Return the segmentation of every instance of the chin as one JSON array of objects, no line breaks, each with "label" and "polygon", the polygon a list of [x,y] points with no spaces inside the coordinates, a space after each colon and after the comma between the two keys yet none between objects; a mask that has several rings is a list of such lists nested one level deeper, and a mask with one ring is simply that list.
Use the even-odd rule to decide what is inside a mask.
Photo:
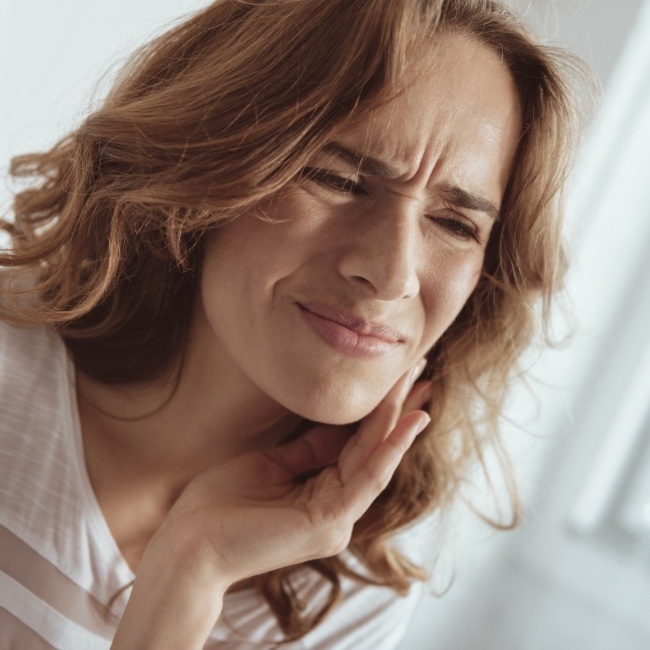
[{"label": "chin", "polygon": [[366,389],[361,390],[353,386],[341,384],[334,386],[321,385],[315,390],[293,392],[290,399],[280,400],[283,405],[293,412],[311,421],[325,424],[338,425],[347,425],[358,421],[365,417],[379,404],[385,393]]}]

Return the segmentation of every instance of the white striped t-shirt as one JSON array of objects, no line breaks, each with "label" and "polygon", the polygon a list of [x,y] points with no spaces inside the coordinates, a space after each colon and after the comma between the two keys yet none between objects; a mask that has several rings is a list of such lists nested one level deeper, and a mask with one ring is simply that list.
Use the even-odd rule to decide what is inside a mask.
[{"label": "white striped t-shirt", "polygon": [[[107,650],[129,597],[130,589],[122,590],[134,577],[110,532],[95,497],[86,472],[74,385],[74,368],[61,339],[45,327],[19,328],[0,321],[0,646],[1,650],[55,648],[63,650]],[[417,599],[417,588],[406,598],[400,598],[390,589],[364,586],[343,578],[344,599],[334,612],[315,630],[298,642],[278,646],[283,636],[267,605],[251,588],[226,595],[222,614],[205,647],[232,650],[267,650],[278,647],[288,650],[388,650],[398,646]],[[307,571],[299,576],[296,586],[315,606],[325,597],[327,586]]]}]

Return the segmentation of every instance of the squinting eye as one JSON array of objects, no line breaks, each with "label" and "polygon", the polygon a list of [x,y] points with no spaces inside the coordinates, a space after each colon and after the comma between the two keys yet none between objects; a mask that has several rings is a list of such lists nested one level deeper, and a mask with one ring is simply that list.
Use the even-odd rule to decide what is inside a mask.
[{"label": "squinting eye", "polygon": [[430,215],[429,219],[444,228],[456,238],[466,241],[472,239],[479,243],[478,233],[476,227],[472,224],[461,219],[462,218],[451,216],[436,216]]},{"label": "squinting eye", "polygon": [[363,192],[363,188],[359,183],[330,171],[325,169],[313,168],[308,167],[304,169],[306,178],[322,186],[342,194],[355,194]]}]

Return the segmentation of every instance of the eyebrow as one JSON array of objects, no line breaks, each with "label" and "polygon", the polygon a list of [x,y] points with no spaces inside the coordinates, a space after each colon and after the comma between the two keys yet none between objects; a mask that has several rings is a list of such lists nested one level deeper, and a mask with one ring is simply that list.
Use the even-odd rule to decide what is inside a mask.
[{"label": "eyebrow", "polygon": [[[397,169],[374,157],[335,142],[330,142],[322,149],[326,153],[338,157],[347,163],[356,167],[361,174],[377,177],[388,180],[398,180],[402,175]],[[455,185],[447,184],[442,184],[438,188],[444,198],[455,206],[474,211],[484,212],[496,222],[500,219],[500,209],[490,200]]]},{"label": "eyebrow", "polygon": [[443,184],[439,188],[444,198],[454,205],[458,207],[474,211],[484,212],[495,221],[500,220],[500,210],[492,201],[465,190],[457,186],[447,184]]},{"label": "eyebrow", "polygon": [[340,158],[349,164],[358,168],[359,172],[366,175],[375,176],[389,180],[394,180],[400,177],[401,173],[397,170],[379,159],[355,150],[335,142],[329,142],[323,149],[324,152]]}]

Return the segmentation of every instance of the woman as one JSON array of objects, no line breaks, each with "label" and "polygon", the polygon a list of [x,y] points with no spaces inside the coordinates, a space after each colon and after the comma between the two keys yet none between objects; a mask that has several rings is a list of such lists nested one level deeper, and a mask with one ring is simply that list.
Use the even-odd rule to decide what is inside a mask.
[{"label": "woman", "polygon": [[53,150],[14,159],[12,174],[35,182],[15,195],[14,223],[4,222],[13,246],[0,259],[4,271],[1,390],[3,583],[0,619],[5,646],[127,648],[273,647],[283,639],[289,648],[395,648],[412,604],[408,586],[425,574],[393,544],[394,534],[427,513],[447,510],[469,465],[496,436],[496,421],[513,365],[534,329],[533,303],[541,297],[545,312],[562,276],[559,197],[577,132],[576,110],[568,88],[572,59],[535,43],[519,22],[497,2],[473,0],[220,0],[140,50],[99,109]]}]

